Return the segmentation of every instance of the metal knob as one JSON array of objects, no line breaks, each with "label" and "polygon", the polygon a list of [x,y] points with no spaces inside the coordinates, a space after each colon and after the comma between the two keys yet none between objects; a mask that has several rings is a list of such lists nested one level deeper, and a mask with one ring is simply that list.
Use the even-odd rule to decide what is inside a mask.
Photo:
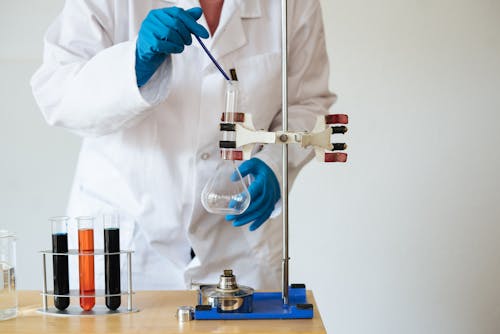
[{"label": "metal knob", "polygon": [[193,320],[194,310],[194,308],[190,306],[180,306],[177,311],[176,317],[177,317],[179,322],[181,323],[186,322]]},{"label": "metal knob", "polygon": [[228,269],[226,269],[220,277],[219,283],[217,287],[219,289],[223,291],[228,291],[226,292],[234,291],[238,290],[238,286],[236,281],[236,277],[233,274],[232,270]]}]

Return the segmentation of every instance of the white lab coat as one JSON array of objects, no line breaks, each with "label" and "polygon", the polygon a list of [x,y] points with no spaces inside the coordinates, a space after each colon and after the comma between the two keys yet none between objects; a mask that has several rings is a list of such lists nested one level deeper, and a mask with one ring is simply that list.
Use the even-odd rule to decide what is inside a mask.
[{"label": "white lab coat", "polygon": [[[279,289],[281,278],[281,219],[271,219],[255,232],[249,232],[247,227],[235,228],[222,217],[207,213],[201,205],[200,192],[220,160],[218,148],[220,115],[224,109],[225,81],[195,40],[183,53],[169,57],[144,87],[137,89],[134,67],[136,38],[142,21],[151,9],[172,6],[187,8],[200,5],[197,0],[68,0],[62,12],[46,33],[44,63],[31,80],[35,97],[49,125],[63,127],[84,137],[69,202],[68,215],[96,215],[116,208],[121,214],[121,249],[135,249],[133,260],[134,287],[140,289],[184,289],[194,282],[216,282],[223,269],[232,267],[240,283],[260,289]],[[217,32],[205,42],[225,69],[236,68],[240,86],[240,111],[253,114],[257,129],[281,130],[281,19],[281,0],[225,0]],[[294,130],[312,129],[316,115],[326,113],[336,97],[328,90],[329,73],[320,6],[317,0],[291,0],[289,6],[289,129]],[[255,154],[272,168],[281,182],[281,146],[268,145]],[[311,156],[311,151],[290,149],[290,182]],[[102,248],[102,230],[96,229],[96,248]],[[96,257],[96,271],[102,274],[102,258]],[[71,223],[70,239],[76,240],[76,224]],[[197,256],[191,261],[190,250],[192,246]],[[198,22],[207,27],[203,16]]]}]

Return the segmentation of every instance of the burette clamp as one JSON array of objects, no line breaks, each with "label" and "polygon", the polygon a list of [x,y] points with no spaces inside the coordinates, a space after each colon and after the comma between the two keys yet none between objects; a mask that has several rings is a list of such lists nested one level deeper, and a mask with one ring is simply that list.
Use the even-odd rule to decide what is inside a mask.
[{"label": "burette clamp", "polygon": [[252,115],[238,112],[222,113],[220,126],[221,136],[219,143],[219,147],[221,151],[221,158],[225,160],[246,160],[250,159],[255,145],[266,144],[297,144],[304,148],[312,147],[315,152],[316,160],[323,162],[347,162],[347,144],[343,142],[332,142],[332,136],[343,135],[347,132],[348,116],[344,114],[319,115],[316,119],[316,124],[311,132],[305,131],[280,131],[272,132],[260,130],[256,130],[252,120]]},{"label": "burette clamp", "polygon": [[346,144],[342,142],[332,142],[332,136],[343,135],[347,132],[348,116],[344,114],[317,115],[313,131],[291,131],[285,130],[272,132],[255,129],[251,114],[239,112],[238,106],[239,88],[236,73],[233,69],[231,75],[232,80],[227,81],[225,99],[225,111],[221,116],[219,129],[221,134],[219,145],[222,160],[247,160],[251,158],[255,145],[266,144],[297,144],[304,148],[312,147],[315,152],[316,159],[323,162],[347,162]]}]

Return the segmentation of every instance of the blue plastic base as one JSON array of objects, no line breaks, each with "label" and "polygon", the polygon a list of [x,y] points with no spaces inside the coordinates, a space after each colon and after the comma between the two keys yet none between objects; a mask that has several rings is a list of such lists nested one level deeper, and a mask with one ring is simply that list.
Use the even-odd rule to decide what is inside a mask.
[{"label": "blue plastic base", "polygon": [[289,289],[289,304],[284,306],[281,292],[255,292],[253,296],[253,311],[250,313],[231,313],[217,312],[217,308],[212,308],[205,310],[201,308],[196,309],[194,315],[194,320],[245,320],[268,319],[309,319],[313,318],[313,304],[307,304],[306,290],[304,285],[292,285]]}]

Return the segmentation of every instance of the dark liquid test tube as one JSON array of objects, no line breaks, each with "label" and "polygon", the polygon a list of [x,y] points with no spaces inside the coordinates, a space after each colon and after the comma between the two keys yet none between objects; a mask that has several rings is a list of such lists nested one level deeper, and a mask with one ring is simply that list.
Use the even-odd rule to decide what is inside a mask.
[{"label": "dark liquid test tube", "polygon": [[[121,290],[120,277],[120,254],[114,255],[105,255],[105,294],[120,294]],[[119,228],[104,228],[104,237],[105,253],[116,253],[120,251],[119,234]],[[111,310],[117,310],[121,304],[121,296],[106,296],[105,300],[106,306]]]},{"label": "dark liquid test tube", "polygon": [[[53,255],[53,273],[54,295],[70,295],[69,284],[68,255]],[[61,216],[62,217],[57,217],[49,218],[52,226],[52,249],[53,253],[68,253],[68,244],[67,223],[70,218]],[[54,296],[54,306],[60,310],[64,310],[70,305],[70,298],[66,297]]]}]

